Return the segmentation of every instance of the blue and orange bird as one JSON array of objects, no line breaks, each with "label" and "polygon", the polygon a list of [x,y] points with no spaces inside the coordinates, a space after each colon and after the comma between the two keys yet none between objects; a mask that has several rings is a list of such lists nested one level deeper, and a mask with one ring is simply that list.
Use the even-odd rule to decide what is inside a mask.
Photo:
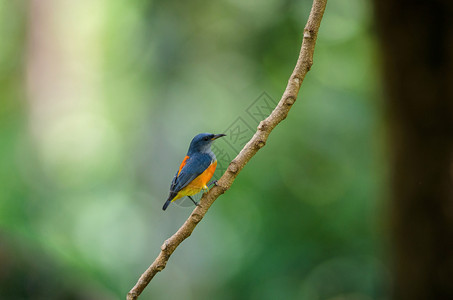
[{"label": "blue and orange bird", "polygon": [[188,151],[171,183],[169,196],[163,207],[165,211],[170,203],[185,196],[189,197],[192,202],[196,205],[199,205],[190,197],[204,190],[208,190],[207,184],[214,174],[217,164],[216,156],[211,149],[211,145],[215,139],[225,136],[225,134],[218,134],[202,133],[195,136],[191,142]]}]

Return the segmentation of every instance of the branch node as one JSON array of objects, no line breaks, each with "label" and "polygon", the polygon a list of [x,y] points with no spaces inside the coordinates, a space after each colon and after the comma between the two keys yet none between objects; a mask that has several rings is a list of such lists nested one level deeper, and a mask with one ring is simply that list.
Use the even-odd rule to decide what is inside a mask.
[{"label": "branch node", "polygon": [[164,240],[166,241],[162,244],[161,249],[163,251],[165,251],[167,249],[168,245],[168,240]]},{"label": "branch node", "polygon": [[262,121],[259,123],[258,130],[265,131],[267,130],[268,126],[267,122],[266,121]]},{"label": "branch node", "polygon": [[306,28],[304,30],[304,39],[311,39],[313,38],[314,30]]},{"label": "branch node", "polygon": [[165,268],[166,264],[164,262],[163,264],[159,264],[156,266],[156,270],[159,272],[163,270]]},{"label": "branch node", "polygon": [[263,140],[259,140],[255,143],[255,147],[258,149],[261,149],[263,146],[264,148],[264,146],[266,142]]},{"label": "branch node", "polygon": [[228,168],[228,170],[232,173],[237,173],[238,171],[238,167],[235,161],[233,160],[230,164]]},{"label": "branch node", "polygon": [[311,71],[310,70],[313,64],[313,59],[308,59],[306,63],[306,67],[307,71]]},{"label": "branch node", "polygon": [[195,223],[199,223],[201,221],[202,217],[200,214],[196,213],[192,213],[191,216],[191,217]]},{"label": "branch node", "polygon": [[300,86],[301,82],[300,78],[296,75],[293,77],[293,81],[299,86]]},{"label": "branch node", "polygon": [[285,104],[289,106],[293,105],[294,104],[296,100],[294,96],[288,96],[285,101]]}]

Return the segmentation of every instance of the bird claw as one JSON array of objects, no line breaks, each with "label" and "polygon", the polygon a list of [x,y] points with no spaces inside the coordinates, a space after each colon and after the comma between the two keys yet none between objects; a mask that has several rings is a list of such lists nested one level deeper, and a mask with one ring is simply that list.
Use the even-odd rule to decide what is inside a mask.
[{"label": "bird claw", "polygon": [[218,181],[216,180],[214,180],[210,182],[209,181],[208,185],[212,185],[217,186]]}]

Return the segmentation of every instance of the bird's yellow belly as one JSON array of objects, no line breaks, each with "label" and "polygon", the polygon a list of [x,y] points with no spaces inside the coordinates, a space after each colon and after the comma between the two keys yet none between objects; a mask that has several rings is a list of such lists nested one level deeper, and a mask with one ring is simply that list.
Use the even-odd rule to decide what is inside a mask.
[{"label": "bird's yellow belly", "polygon": [[207,189],[207,184],[212,177],[215,171],[217,165],[217,161],[214,161],[206,170],[192,181],[185,187],[180,191],[178,193],[172,201],[179,199],[185,196],[190,196],[194,195],[198,193],[203,189]]}]

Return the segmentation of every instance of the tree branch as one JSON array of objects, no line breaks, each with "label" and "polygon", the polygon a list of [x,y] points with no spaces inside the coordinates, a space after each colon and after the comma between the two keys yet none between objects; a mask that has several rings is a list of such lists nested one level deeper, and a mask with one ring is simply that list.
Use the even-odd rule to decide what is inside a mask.
[{"label": "tree branch", "polygon": [[141,276],[136,284],[130,291],[127,296],[128,300],[137,299],[142,292],[156,274],[164,269],[170,256],[183,241],[190,236],[196,226],[202,219],[209,208],[218,197],[229,189],[239,173],[248,162],[265,144],[270,133],[280,122],[286,118],[292,106],[295,102],[301,85],[304,79],[306,74],[310,69],[313,63],[313,55],[319,27],[328,0],[314,0],[310,14],[304,32],[302,46],[296,66],[289,80],[284,93],[280,101],[273,111],[265,120],[261,121],[254,135],[232,162],[231,162],[226,171],[215,186],[202,196],[200,201],[200,205],[196,207],[189,217],[174,235],[167,239],[161,247],[161,251],[158,256],[151,265]]}]

